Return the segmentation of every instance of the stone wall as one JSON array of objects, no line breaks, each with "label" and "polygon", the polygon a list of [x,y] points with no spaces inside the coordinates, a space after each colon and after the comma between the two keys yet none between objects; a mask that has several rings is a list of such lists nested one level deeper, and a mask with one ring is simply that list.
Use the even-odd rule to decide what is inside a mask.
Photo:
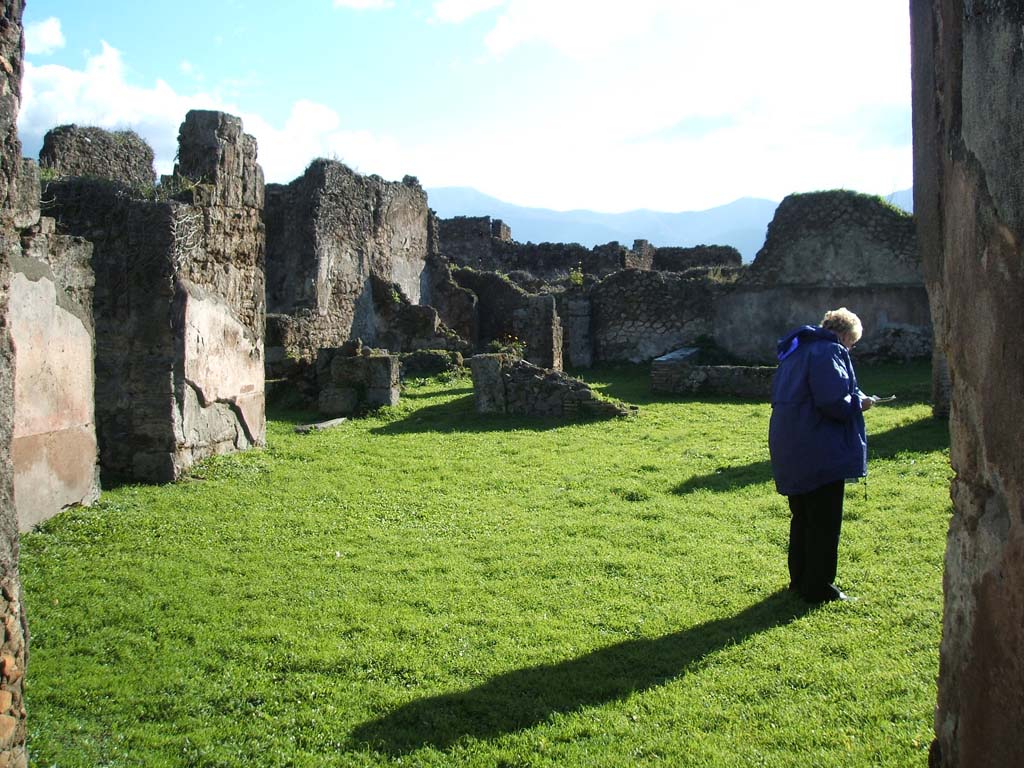
[{"label": "stone wall", "polygon": [[50,169],[59,176],[74,177],[91,177],[123,182],[130,186],[142,189],[153,187],[156,181],[153,151],[145,141],[132,131],[109,131],[94,127],[81,127],[72,124],[55,127],[46,133],[39,157],[39,163],[42,168]]},{"label": "stone wall", "polygon": [[560,370],[562,365],[563,332],[554,296],[528,294],[503,275],[493,272],[484,272],[469,268],[460,268],[452,270],[452,276],[459,285],[476,296],[477,317],[476,322],[478,348],[484,348],[492,342],[504,344],[514,341],[525,345],[524,357],[529,361],[542,367]]},{"label": "stone wall", "polygon": [[15,127],[20,103],[24,43],[22,31],[23,2],[19,0],[4,0],[0,18],[0,619],[4,627],[0,651],[0,765],[20,768],[27,766],[25,710],[23,700],[24,673],[26,669],[28,635],[22,602],[18,558],[19,546],[17,513],[14,505],[11,454],[14,420],[14,370],[8,310],[10,271],[9,254],[19,246],[14,220],[14,212],[21,161],[21,148]]},{"label": "stone wall", "polygon": [[511,239],[511,232],[503,222],[485,217],[455,217],[439,220],[439,245],[441,254],[455,266],[509,274],[518,272],[549,283],[559,283],[567,280],[571,270],[582,269],[584,275],[593,280],[625,268],[650,269],[656,249],[643,240],[635,241],[633,250],[614,242],[589,249],[575,243],[520,243]]},{"label": "stone wall", "polygon": [[639,270],[623,270],[604,279],[591,290],[591,333],[593,341],[593,356],[596,361],[616,361],[645,362],[678,348],[693,344],[700,336],[709,336],[712,331],[712,310],[716,286],[705,277]]},{"label": "stone wall", "polygon": [[108,476],[159,482],[174,480],[195,461],[208,455],[246,448],[264,443],[264,235],[261,214],[262,172],[255,163],[255,141],[243,133],[240,119],[218,112],[190,111],[181,126],[175,180],[164,180],[167,186],[184,190],[176,199],[156,201],[134,198],[123,185],[82,178],[51,181],[46,190],[59,231],[87,237],[94,245],[96,357],[96,418],[102,471]]},{"label": "stone wall", "polygon": [[714,306],[714,339],[722,348],[744,360],[769,362],[774,359],[776,340],[798,325],[819,323],[825,311],[844,305],[859,315],[864,324],[864,337],[857,347],[858,357],[881,356],[888,348],[903,356],[930,356],[931,319],[922,275],[913,218],[874,197],[843,191],[790,195],[778,206],[762,249],[734,283],[724,287]]},{"label": "stone wall", "polygon": [[770,399],[772,379],[776,370],[775,366],[708,365],[703,363],[699,348],[684,348],[655,359],[651,366],[651,388],[653,392],[672,394],[726,396],[765,400]]},{"label": "stone wall", "polygon": [[929,762],[935,768],[1024,765],[1024,537],[1024,418],[1019,404],[1024,387],[1024,348],[1016,338],[1024,293],[1024,140],[1020,127],[1024,104],[1024,59],[1021,54],[1024,1],[1011,0],[911,0],[915,186],[914,201],[927,283],[936,315],[936,336],[947,361],[952,389],[950,420],[953,514],[948,532],[944,578],[944,609],[934,741]]},{"label": "stone wall", "polygon": [[384,351],[363,346],[359,339],[347,342],[343,347],[319,350],[316,365],[318,389],[318,407],[321,413],[331,416],[346,416],[361,410],[398,404],[400,394],[399,358]]},{"label": "stone wall", "polygon": [[291,316],[296,328],[282,354],[311,363],[320,348],[336,347],[355,336],[372,345],[382,345],[379,335],[386,330],[375,303],[372,277],[395,285],[409,303],[419,305],[429,281],[427,262],[436,245],[426,195],[415,178],[407,176],[401,183],[387,182],[376,176],[361,176],[339,162],[320,159],[313,161],[302,176],[287,185],[268,185],[265,220],[267,227],[267,304],[269,312]]},{"label": "stone wall", "polygon": [[[15,349],[15,403],[12,451],[15,496],[20,530],[26,531],[73,504],[91,504],[99,495],[98,456],[94,410],[94,356],[92,246],[87,240],[55,234],[53,218],[39,216],[39,177],[31,161],[25,161],[20,181],[19,204],[30,206],[19,211],[18,218],[24,225],[19,242],[10,252],[11,276],[9,296],[10,329]],[[35,193],[23,193],[34,184]]]},{"label": "stone wall", "polygon": [[632,412],[625,406],[597,398],[586,384],[559,371],[548,370],[505,354],[480,354],[469,359],[473,380],[475,404],[479,413],[503,413],[519,415],[564,418],[591,417],[608,418],[627,416]]},{"label": "stone wall", "polygon": [[742,267],[742,257],[738,250],[731,246],[713,245],[698,245],[691,247],[658,247],[653,256],[652,268],[659,271],[685,271],[696,268],[733,267]]}]

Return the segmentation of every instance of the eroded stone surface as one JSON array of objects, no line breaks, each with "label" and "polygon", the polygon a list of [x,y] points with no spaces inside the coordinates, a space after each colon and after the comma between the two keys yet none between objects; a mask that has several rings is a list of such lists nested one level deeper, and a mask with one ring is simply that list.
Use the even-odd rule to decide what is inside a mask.
[{"label": "eroded stone surface", "polygon": [[101,178],[125,183],[130,186],[141,188],[151,188],[156,180],[153,151],[143,139],[132,131],[110,131],[96,127],[81,127],[73,124],[54,127],[46,133],[39,156],[40,166],[51,170],[61,176]]},{"label": "eroded stone surface", "polygon": [[134,197],[122,187],[86,179],[68,179],[48,184],[47,193],[62,230],[90,239],[94,247],[96,330],[97,429],[103,470],[109,477],[161,482],[172,481],[202,456],[263,444],[265,433],[263,413],[264,235],[261,213],[262,173],[255,164],[255,141],[242,133],[239,119],[219,113],[190,112],[181,126],[178,176],[195,182],[175,199],[155,201]]},{"label": "eroded stone surface", "polygon": [[950,411],[951,461],[956,474],[951,492],[954,508],[947,540],[938,702],[930,765],[940,768],[1024,765],[1024,525],[1024,417],[1019,406],[1024,386],[1024,349],[1016,340],[1024,285],[1024,175],[1024,142],[1019,125],[1024,105],[1024,61],[1020,56],[1024,3],[989,0],[915,0],[911,3],[915,163],[915,210],[938,342],[947,362],[951,388]]},{"label": "eroded stone surface", "polygon": [[16,130],[16,120],[20,104],[23,48],[22,21],[23,2],[19,0],[4,0],[0,14],[0,620],[3,624],[3,634],[0,642],[0,716],[3,727],[3,739],[0,743],[0,762],[19,767],[27,766],[25,709],[22,695],[27,656],[27,631],[24,611],[20,598],[21,589],[18,562],[19,545],[17,515],[14,503],[11,453],[14,413],[14,381],[13,354],[9,332],[8,295],[10,276],[10,255],[20,247],[19,237],[14,225],[18,180],[21,163],[21,149]]},{"label": "eroded stone surface", "polygon": [[425,193],[413,177],[390,183],[376,176],[362,176],[339,162],[316,159],[302,176],[287,185],[269,185],[267,193],[267,298],[269,312],[282,316],[273,340],[282,346],[271,352],[275,359],[313,362],[319,349],[336,347],[357,336],[369,344],[404,352],[417,344],[405,330],[411,314],[395,312],[395,305],[420,306],[431,284],[427,259],[436,252],[436,239]]},{"label": "eroded stone surface", "polygon": [[581,418],[611,418],[631,415],[632,411],[625,406],[598,398],[586,383],[559,371],[543,368],[506,354],[478,354],[469,360],[473,379],[475,406],[478,413],[487,414],[504,413],[525,416],[551,417],[568,419]]}]

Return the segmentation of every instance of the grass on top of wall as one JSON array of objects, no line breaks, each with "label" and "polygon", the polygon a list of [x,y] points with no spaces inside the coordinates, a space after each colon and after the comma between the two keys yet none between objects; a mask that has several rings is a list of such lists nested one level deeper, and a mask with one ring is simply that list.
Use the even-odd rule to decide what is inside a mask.
[{"label": "grass on top of wall", "polygon": [[838,584],[860,601],[810,608],[784,590],[788,511],[772,485],[765,439],[770,407],[760,402],[651,396],[645,368],[607,368],[584,373],[601,391],[642,407],[635,419],[573,424],[474,414],[469,380],[413,382],[397,406],[324,432],[297,436],[283,415],[269,423],[267,449],[204,461],[187,481],[162,487],[127,486],[106,493],[94,508],[69,510],[22,539],[22,577],[33,642],[26,692],[31,759],[35,766],[629,766],[924,766],[931,737],[940,632],[942,559],[950,506],[947,431],[930,417],[928,367],[911,365],[860,370],[864,389],[901,398],[869,413],[871,479],[848,489]]}]

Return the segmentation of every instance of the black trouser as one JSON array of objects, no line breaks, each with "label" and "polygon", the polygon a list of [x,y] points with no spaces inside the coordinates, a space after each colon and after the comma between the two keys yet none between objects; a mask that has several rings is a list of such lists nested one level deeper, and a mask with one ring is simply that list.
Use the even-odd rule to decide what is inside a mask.
[{"label": "black trouser", "polygon": [[838,552],[843,510],[844,480],[824,485],[808,493],[788,497],[791,515],[788,561],[792,589],[796,590],[805,598],[812,601],[820,601],[833,598],[839,592],[832,584],[836,576]]}]

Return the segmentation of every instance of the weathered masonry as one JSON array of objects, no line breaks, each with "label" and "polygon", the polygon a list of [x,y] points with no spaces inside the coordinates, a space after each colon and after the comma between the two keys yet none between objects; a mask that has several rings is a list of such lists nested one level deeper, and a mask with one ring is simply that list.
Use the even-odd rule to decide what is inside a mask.
[{"label": "weathered masonry", "polygon": [[99,495],[99,466],[94,411],[94,357],[92,244],[81,238],[56,234],[54,219],[40,216],[39,172],[32,160],[24,160],[19,181],[15,223],[20,231],[20,242],[12,242],[10,257],[9,324],[15,350],[14,423],[12,451],[15,496],[20,530],[27,530],[71,505],[92,503]]},{"label": "weathered masonry", "polygon": [[18,229],[14,221],[21,163],[21,148],[15,127],[20,104],[23,48],[22,20],[23,2],[19,0],[4,0],[0,17],[0,620],[3,624],[3,633],[0,637],[0,764],[15,768],[24,768],[28,763],[25,745],[26,730],[23,688],[27,654],[27,632],[22,604],[18,556],[18,520],[14,504],[11,453],[14,423],[14,359],[11,341],[8,309],[11,255],[20,248]]},{"label": "weathered masonry", "polygon": [[429,270],[432,255],[436,258],[436,240],[426,194],[414,177],[406,177],[401,183],[387,182],[376,176],[361,176],[339,162],[321,159],[313,161],[302,176],[287,185],[267,185],[267,255],[268,357],[272,373],[287,372],[288,361],[314,363],[318,349],[338,347],[348,340],[358,338],[370,346],[386,347],[395,352],[430,346],[444,348],[451,336],[437,312],[428,308],[433,283]]},{"label": "weathered masonry", "polygon": [[164,178],[159,195],[178,192],[168,199],[145,199],[125,183],[73,177],[49,183],[46,192],[58,231],[91,240],[95,275],[96,417],[102,471],[107,475],[161,483],[175,479],[195,461],[206,456],[262,444],[265,436],[263,343],[265,319],[264,280],[263,175],[256,162],[256,141],[243,132],[240,119],[220,112],[190,111],[180,129],[178,161],[173,178]]},{"label": "weathered masonry", "polygon": [[914,206],[938,341],[947,360],[952,392],[950,418],[953,514],[948,533],[944,577],[944,608],[935,732],[929,763],[934,768],[1024,765],[1024,452],[1020,446],[1024,429],[1024,348],[1018,339],[1024,294],[1024,145],[1021,120],[1024,113],[1024,2],[1013,0],[911,0],[915,195]]}]

